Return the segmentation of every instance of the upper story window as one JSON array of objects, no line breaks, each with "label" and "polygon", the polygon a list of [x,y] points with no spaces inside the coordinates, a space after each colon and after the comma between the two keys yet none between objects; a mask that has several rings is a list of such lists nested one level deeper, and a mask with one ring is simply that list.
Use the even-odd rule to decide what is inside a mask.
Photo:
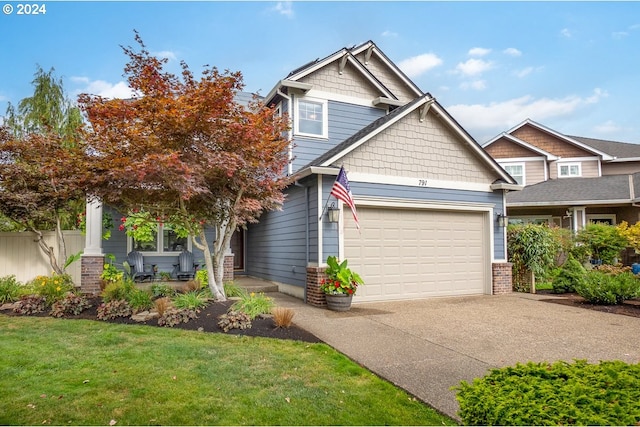
[{"label": "upper story window", "polygon": [[178,236],[173,230],[167,229],[162,226],[158,226],[158,231],[154,232],[155,237],[155,241],[145,242],[139,242],[130,237],[129,240],[130,250],[135,250],[145,253],[158,255],[169,254],[174,255],[181,252],[183,249],[187,249],[191,251],[191,243],[189,238],[183,238]]},{"label": "upper story window", "polygon": [[317,137],[327,138],[328,119],[327,118],[327,101],[309,98],[296,99],[295,130],[295,134]]},{"label": "upper story window", "polygon": [[564,164],[558,164],[558,177],[562,178],[565,177],[579,177],[582,175],[581,170],[581,163],[566,163]]},{"label": "upper story window", "polygon": [[519,185],[526,185],[525,176],[525,168],[524,163],[514,163],[512,164],[504,164],[502,165],[506,172],[512,177],[516,180]]}]

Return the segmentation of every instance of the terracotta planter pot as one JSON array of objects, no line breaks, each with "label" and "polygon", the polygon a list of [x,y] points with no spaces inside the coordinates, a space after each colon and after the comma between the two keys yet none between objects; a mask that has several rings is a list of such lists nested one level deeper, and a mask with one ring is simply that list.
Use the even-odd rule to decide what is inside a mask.
[{"label": "terracotta planter pot", "polygon": [[341,294],[325,294],[327,305],[327,309],[334,311],[346,311],[350,310],[353,295]]}]

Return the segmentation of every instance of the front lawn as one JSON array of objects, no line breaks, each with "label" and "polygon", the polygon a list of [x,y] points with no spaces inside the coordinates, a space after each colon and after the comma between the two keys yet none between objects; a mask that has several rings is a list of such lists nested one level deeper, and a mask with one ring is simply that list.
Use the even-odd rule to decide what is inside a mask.
[{"label": "front lawn", "polygon": [[243,337],[133,325],[119,325],[94,321],[0,316],[0,425],[27,425],[395,425],[438,425],[455,423],[353,362],[327,345],[260,338]]}]

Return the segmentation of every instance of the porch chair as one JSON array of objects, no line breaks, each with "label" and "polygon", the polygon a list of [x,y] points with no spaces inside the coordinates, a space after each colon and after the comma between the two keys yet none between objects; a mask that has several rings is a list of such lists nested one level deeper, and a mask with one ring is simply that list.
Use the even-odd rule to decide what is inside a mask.
[{"label": "porch chair", "polygon": [[194,279],[195,275],[196,269],[199,265],[194,263],[194,257],[193,253],[185,249],[183,249],[178,258],[178,264],[174,264],[174,273],[175,277],[179,280],[187,280]]},{"label": "porch chair", "polygon": [[154,276],[151,266],[145,266],[144,262],[144,258],[142,253],[138,251],[131,251],[127,257],[127,263],[130,268],[129,275],[133,281],[137,281],[152,280]]}]

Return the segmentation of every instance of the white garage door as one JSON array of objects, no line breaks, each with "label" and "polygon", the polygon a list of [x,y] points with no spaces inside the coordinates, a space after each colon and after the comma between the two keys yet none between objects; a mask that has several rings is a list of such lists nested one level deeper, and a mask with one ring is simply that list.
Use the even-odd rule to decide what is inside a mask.
[{"label": "white garage door", "polygon": [[487,275],[488,232],[484,214],[480,212],[391,209],[385,208],[357,207],[361,225],[361,233],[351,224],[347,223],[344,233],[344,252],[351,268],[363,277],[365,285],[359,288],[356,295],[356,301],[375,301],[457,295],[480,294],[484,292]]}]

